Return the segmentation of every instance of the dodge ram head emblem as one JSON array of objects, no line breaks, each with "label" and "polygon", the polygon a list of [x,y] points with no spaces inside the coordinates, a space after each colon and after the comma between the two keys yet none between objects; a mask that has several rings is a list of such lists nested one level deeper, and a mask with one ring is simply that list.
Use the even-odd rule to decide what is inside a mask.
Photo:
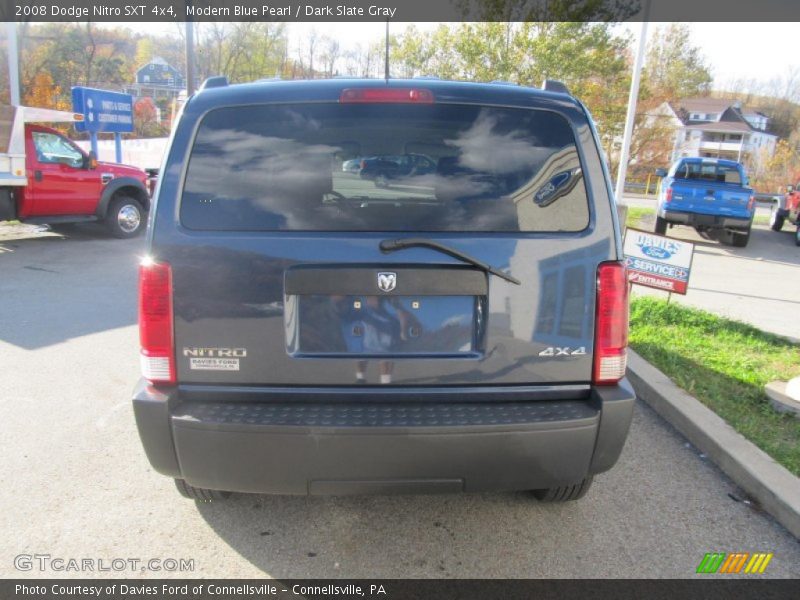
[{"label": "dodge ram head emblem", "polygon": [[377,272],[377,284],[379,289],[384,292],[390,292],[395,289],[397,281],[397,274],[393,272]]}]

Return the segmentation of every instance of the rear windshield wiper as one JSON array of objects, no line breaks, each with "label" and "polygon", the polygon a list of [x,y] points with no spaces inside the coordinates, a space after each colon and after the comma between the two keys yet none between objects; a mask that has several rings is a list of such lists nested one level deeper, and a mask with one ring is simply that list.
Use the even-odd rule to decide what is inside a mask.
[{"label": "rear windshield wiper", "polygon": [[413,247],[424,247],[434,249],[470,264],[484,271],[492,274],[517,285],[522,284],[519,280],[469,255],[448,246],[435,241],[423,238],[399,238],[401,239],[385,240],[380,242],[379,247],[382,252],[387,253]]}]

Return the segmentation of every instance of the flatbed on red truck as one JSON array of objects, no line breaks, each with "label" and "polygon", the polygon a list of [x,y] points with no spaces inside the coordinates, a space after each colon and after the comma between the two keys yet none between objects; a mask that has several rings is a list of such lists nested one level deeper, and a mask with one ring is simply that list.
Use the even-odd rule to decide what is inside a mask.
[{"label": "flatbed on red truck", "polygon": [[93,153],[87,153],[57,130],[37,123],[71,122],[75,119],[72,113],[37,108],[1,106],[0,111],[0,220],[18,220],[23,222],[54,224],[94,221],[104,221],[112,235],[121,238],[133,237],[140,233],[146,224],[146,215],[150,207],[150,196],[148,192],[148,175],[144,170],[131,166],[112,163],[99,162]]}]

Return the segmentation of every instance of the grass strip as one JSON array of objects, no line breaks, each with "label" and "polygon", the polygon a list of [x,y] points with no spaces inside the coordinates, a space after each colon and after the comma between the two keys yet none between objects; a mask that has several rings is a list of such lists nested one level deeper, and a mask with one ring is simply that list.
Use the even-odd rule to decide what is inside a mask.
[{"label": "grass strip", "polygon": [[648,229],[652,228],[652,222],[654,222],[655,213],[655,209],[646,207],[629,206],[627,210],[626,225],[628,227],[640,229]]},{"label": "grass strip", "polygon": [[649,297],[638,297],[631,301],[631,348],[663,372],[678,385],[726,420],[730,425],[795,475],[800,476],[800,419],[776,412],[770,405],[763,389],[766,383],[776,380],[787,380],[800,374],[800,345],[740,322],[720,317],[705,311]]}]

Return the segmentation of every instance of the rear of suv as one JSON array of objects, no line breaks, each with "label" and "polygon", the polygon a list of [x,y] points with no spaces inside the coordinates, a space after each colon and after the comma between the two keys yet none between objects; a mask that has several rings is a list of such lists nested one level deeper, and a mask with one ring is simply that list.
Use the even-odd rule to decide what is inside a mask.
[{"label": "rear of suv", "polygon": [[[132,399],[140,436],[153,469],[174,479],[184,496],[208,501],[233,492],[293,494],[410,493],[532,489],[538,498],[551,501],[576,499],[586,493],[594,475],[614,466],[627,436],[635,397],[624,375],[627,338],[627,287],[614,202],[592,121],[584,107],[559,84],[548,81],[542,90],[505,85],[418,80],[277,81],[235,85],[214,77],[185,105],[163,165],[148,232],[148,256],[140,268],[139,309],[142,373]],[[379,186],[342,165],[410,155],[424,157],[428,168],[396,173]]]}]

